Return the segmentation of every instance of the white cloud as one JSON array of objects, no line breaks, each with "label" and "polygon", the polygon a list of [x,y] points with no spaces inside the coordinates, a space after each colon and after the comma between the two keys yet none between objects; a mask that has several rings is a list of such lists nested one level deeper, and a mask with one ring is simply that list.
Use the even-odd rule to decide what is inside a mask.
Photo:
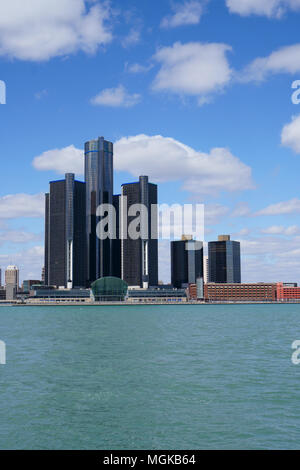
[{"label": "white cloud", "polygon": [[195,25],[199,23],[203,13],[204,7],[204,1],[188,0],[183,3],[178,3],[173,6],[174,14],[166,17],[161,21],[161,28],[172,28],[184,25]]},{"label": "white cloud", "polygon": [[136,74],[141,73],[145,73],[152,69],[153,67],[153,65],[151,64],[147,66],[148,65],[143,65],[136,63],[130,65],[127,63],[126,62],[125,69],[130,73]]},{"label": "white cloud", "polygon": [[279,18],[288,10],[290,9],[295,11],[300,9],[300,0],[226,0],[226,4],[229,9],[231,13],[236,13],[242,16],[256,15]]},{"label": "white cloud", "polygon": [[221,221],[229,212],[229,208],[220,204],[205,204],[205,226],[210,225],[215,225],[221,222]]},{"label": "white cloud", "polygon": [[277,215],[284,215],[291,214],[300,213],[300,200],[296,198],[290,199],[292,200],[277,203],[275,204],[270,205],[254,214],[256,216],[262,216],[266,215],[270,216]]},{"label": "white cloud", "polygon": [[23,60],[38,61],[48,60],[56,56],[64,56],[81,50],[87,53],[94,53],[100,45],[106,44],[112,40],[112,35],[107,24],[110,14],[107,2],[101,3],[96,0],[89,1],[79,0],[0,0],[0,55],[7,56]]},{"label": "white cloud", "polygon": [[38,218],[44,216],[44,194],[39,194],[34,195],[24,194],[17,194],[4,196],[0,197],[0,219],[11,219],[24,217],[29,218]]},{"label": "white cloud", "polygon": [[227,149],[223,148],[214,148],[208,153],[199,152],[175,139],[159,136],[138,135],[133,137],[124,137],[115,143],[115,169],[122,171],[127,171],[136,177],[142,174],[147,174],[154,182],[178,181],[183,180],[183,189],[187,191],[198,195],[209,194],[215,195],[221,191],[234,191],[254,188],[251,175],[251,168],[244,164]]},{"label": "white cloud", "polygon": [[261,230],[261,233],[275,235],[285,235],[289,236],[296,235],[300,233],[300,229],[297,225],[289,226],[290,227],[278,226],[274,225]]},{"label": "white cloud", "polygon": [[44,171],[51,170],[63,176],[66,173],[74,173],[81,176],[84,172],[84,162],[83,151],[78,149],[73,146],[75,145],[71,145],[61,149],[56,149],[44,152],[39,156],[35,157],[33,161],[33,166],[38,170]]},{"label": "white cloud", "polygon": [[282,131],[281,136],[281,141],[282,145],[283,145],[290,148],[295,152],[300,154],[300,115],[293,117],[291,122],[289,124],[285,125]]},{"label": "white cloud", "polygon": [[0,234],[0,245],[2,245],[6,243],[15,244],[24,244],[40,240],[41,236],[31,232],[20,230],[6,230],[2,231],[1,229]]},{"label": "white cloud", "polygon": [[226,55],[231,49],[229,45],[218,43],[204,43],[194,42],[183,44],[176,42],[173,46],[161,48],[153,57],[161,66],[152,86],[154,90],[170,92],[181,95],[185,95],[198,96],[200,104],[207,99],[207,95],[222,90],[230,81],[233,73],[229,65]]},{"label": "white cloud", "polygon": [[91,103],[96,106],[122,107],[126,108],[131,107],[137,104],[141,101],[141,95],[137,94],[129,94],[124,87],[121,85],[116,88],[112,88],[103,90],[97,95],[91,99]]},{"label": "white cloud", "polygon": [[129,48],[127,47],[133,46],[137,44],[141,41],[141,33],[139,29],[133,28],[132,28],[129,33],[122,41],[122,46],[125,48]]},{"label": "white cloud", "polygon": [[[183,181],[182,189],[197,195],[203,195],[207,194],[214,195],[222,191],[239,191],[254,188],[251,168],[236,157],[226,148],[214,148],[208,153],[200,152],[172,138],[167,138],[159,135],[155,136],[142,135],[122,138],[114,144],[114,165],[116,170],[128,172],[137,177],[143,174],[148,175],[152,181],[160,182]],[[47,151],[33,160],[33,166],[40,171],[51,170],[62,175],[67,172],[72,172],[82,176],[84,164],[83,152],[72,145],[66,148]]]},{"label": "white cloud", "polygon": [[273,74],[282,74],[280,73],[294,74],[300,71],[300,43],[287,46],[278,49],[266,57],[261,57],[256,59],[251,63],[239,74],[236,75],[238,79],[245,82],[252,81],[261,81],[267,78],[268,75]]},{"label": "white cloud", "polygon": [[252,213],[251,212],[250,208],[247,202],[241,202],[237,204],[237,205],[234,209],[231,215],[231,217],[243,217],[248,216]]}]

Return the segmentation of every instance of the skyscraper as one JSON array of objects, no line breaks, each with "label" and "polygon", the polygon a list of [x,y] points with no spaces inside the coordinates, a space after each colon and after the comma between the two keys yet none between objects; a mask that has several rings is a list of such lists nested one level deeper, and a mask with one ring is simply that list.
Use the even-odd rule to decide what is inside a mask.
[{"label": "skyscraper", "polygon": [[100,240],[97,236],[96,231],[97,225],[100,219],[96,214],[98,206],[102,204],[113,204],[113,144],[102,137],[97,138],[99,139],[89,141],[85,143],[85,171],[86,193],[86,228],[87,250],[87,278],[89,284],[98,279],[112,274],[112,239]]},{"label": "skyscraper", "polygon": [[209,242],[208,245],[209,269],[209,282],[220,283],[241,283],[241,271],[240,248],[240,242],[235,241],[231,241],[229,235],[222,235],[218,237],[218,241]]},{"label": "skyscraper", "polygon": [[19,270],[17,266],[9,265],[11,266],[8,266],[5,272],[5,286],[13,286],[17,291],[19,287]]},{"label": "skyscraper", "polygon": [[202,279],[203,283],[203,243],[199,241],[193,240],[191,236],[183,236],[181,241],[171,241],[171,281],[174,288],[181,288],[190,284],[196,284],[198,279]]},{"label": "skyscraper", "polygon": [[50,193],[46,195],[45,201],[46,205],[45,226],[45,283],[51,285],[69,287],[82,287],[86,286],[86,217],[85,208],[86,198],[85,183],[76,181],[74,174],[66,174],[64,180],[50,182]]},{"label": "skyscraper", "polygon": [[[122,279],[126,281],[129,286],[141,287],[158,286],[158,253],[157,214],[157,185],[148,182],[148,176],[141,176],[138,182],[122,185],[122,205],[121,209],[122,225],[121,257],[122,259]],[[133,239],[130,235],[130,227],[136,219],[140,214],[140,220],[139,227],[140,235],[138,239]],[[133,209],[136,204],[142,205],[147,209],[132,215],[130,213],[130,208]],[[126,231],[127,238],[124,236]]]}]

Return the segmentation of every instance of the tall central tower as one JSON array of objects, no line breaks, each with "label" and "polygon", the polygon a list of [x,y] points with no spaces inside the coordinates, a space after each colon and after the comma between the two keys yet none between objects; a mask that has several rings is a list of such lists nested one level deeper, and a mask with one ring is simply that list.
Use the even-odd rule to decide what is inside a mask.
[{"label": "tall central tower", "polygon": [[89,141],[85,143],[85,171],[86,193],[87,240],[87,275],[89,284],[102,277],[111,275],[112,269],[112,239],[101,240],[97,237],[96,230],[99,219],[96,215],[97,207],[102,204],[113,204],[113,144],[102,137],[97,138],[99,139]]}]

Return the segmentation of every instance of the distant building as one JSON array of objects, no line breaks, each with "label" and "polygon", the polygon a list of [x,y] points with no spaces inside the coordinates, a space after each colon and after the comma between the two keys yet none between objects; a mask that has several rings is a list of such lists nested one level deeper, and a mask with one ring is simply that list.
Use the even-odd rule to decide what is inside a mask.
[{"label": "distant building", "polygon": [[16,292],[19,288],[19,270],[16,266],[10,265],[12,266],[8,266],[5,272],[5,286],[13,286],[16,290]]},{"label": "distant building", "polygon": [[85,183],[76,181],[74,174],[66,174],[64,180],[50,182],[50,193],[46,195],[45,238],[45,284],[60,287],[85,287],[87,282],[86,275],[86,229],[85,224],[86,220],[85,205]]},{"label": "distant building", "polygon": [[177,303],[186,302],[187,298],[186,289],[175,289],[169,285],[162,286],[145,289],[128,289],[128,301],[132,303],[155,303],[153,302],[162,303]]},{"label": "distant building", "polygon": [[[158,286],[158,258],[157,209],[157,185],[148,182],[148,176],[141,176],[138,182],[123,185],[122,188],[122,234],[121,249],[122,279],[126,281],[129,286],[141,287]],[[143,204],[147,209],[147,214],[140,214],[140,230],[141,236],[137,239],[132,239],[128,234],[128,230],[131,224],[138,216],[138,213],[134,216],[129,215],[127,216],[129,208],[136,204]],[[154,214],[151,208],[154,204]],[[125,239],[124,229],[127,235]]]},{"label": "distant building", "polygon": [[2,285],[2,270],[0,267],[0,288]]},{"label": "distant building", "polygon": [[196,284],[198,279],[202,279],[203,284],[203,242],[193,240],[192,237],[183,235],[182,240],[171,242],[171,284],[176,288],[186,287],[190,284]]},{"label": "distant building", "polygon": [[220,235],[217,241],[208,242],[209,275],[209,282],[218,283],[241,283],[241,270],[240,247],[240,242],[235,241],[231,241],[229,235]]},{"label": "distant building", "polygon": [[24,280],[23,283],[22,289],[24,293],[29,293],[32,287],[32,286],[41,285],[42,283],[42,281],[40,280]]},{"label": "distant building", "polygon": [[100,218],[96,215],[96,211],[99,205],[104,204],[113,204],[113,144],[102,137],[97,138],[99,139],[89,141],[85,143],[85,171],[86,193],[86,231],[87,249],[86,253],[87,263],[87,277],[89,285],[96,280],[102,277],[112,275],[112,250],[113,240],[109,239],[101,240],[97,237],[96,228]]},{"label": "distant building", "polygon": [[300,287],[297,287],[297,284],[279,283],[277,283],[277,300],[280,301],[293,301],[300,300]]},{"label": "distant building", "polygon": [[248,283],[243,284],[239,283],[209,283],[204,286],[204,296],[206,301],[219,302],[253,302],[276,301],[277,297],[277,288],[276,283],[258,283],[254,284]]}]

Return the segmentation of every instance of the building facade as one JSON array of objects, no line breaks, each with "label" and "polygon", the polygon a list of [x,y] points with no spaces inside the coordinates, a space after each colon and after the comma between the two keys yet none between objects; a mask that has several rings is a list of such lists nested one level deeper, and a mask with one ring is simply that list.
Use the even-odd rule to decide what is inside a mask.
[{"label": "building facade", "polygon": [[198,279],[202,279],[203,284],[203,242],[193,240],[192,237],[187,236],[183,236],[181,241],[171,241],[171,282],[174,288],[179,288],[186,287],[190,284],[196,284]]},{"label": "building facade", "polygon": [[277,300],[280,301],[288,301],[288,302],[300,300],[300,287],[297,286],[297,284],[291,284],[277,283]]},{"label": "building facade", "polygon": [[76,181],[74,174],[66,174],[64,180],[50,182],[50,191],[46,196],[45,237],[45,284],[60,287],[85,287],[87,282],[86,271],[86,213],[85,209],[86,199],[86,192],[85,183]]},{"label": "building facade", "polygon": [[277,287],[276,283],[258,283],[254,284],[248,283],[209,283],[204,286],[204,297],[206,301],[217,302],[265,302],[263,301],[275,302],[277,298]]},{"label": "building facade", "polygon": [[96,233],[97,225],[101,218],[97,213],[97,208],[103,204],[113,204],[113,144],[102,137],[97,138],[99,139],[89,141],[85,143],[85,171],[86,193],[86,229],[87,251],[87,277],[89,286],[93,282],[98,279],[112,274],[112,239],[100,240]]},{"label": "building facade", "polygon": [[19,288],[19,270],[17,266],[16,266],[10,265],[12,266],[8,266],[5,272],[5,285],[7,289],[7,286],[13,286],[17,291]]},{"label": "building facade", "polygon": [[209,242],[208,245],[209,273],[209,282],[218,283],[241,283],[241,265],[240,242],[235,241],[231,241],[229,235],[220,235],[217,241]]},{"label": "building facade", "polygon": [[[158,286],[158,237],[157,226],[158,222],[157,217],[157,185],[148,182],[148,176],[140,176],[139,182],[122,185],[121,222],[121,259],[122,279],[126,281],[129,286],[141,287]],[[135,239],[130,236],[131,229],[136,223],[139,225],[140,231],[139,237]],[[146,207],[146,211],[142,210],[141,212],[135,210],[137,204]],[[136,222],[138,217],[139,222]]]}]

